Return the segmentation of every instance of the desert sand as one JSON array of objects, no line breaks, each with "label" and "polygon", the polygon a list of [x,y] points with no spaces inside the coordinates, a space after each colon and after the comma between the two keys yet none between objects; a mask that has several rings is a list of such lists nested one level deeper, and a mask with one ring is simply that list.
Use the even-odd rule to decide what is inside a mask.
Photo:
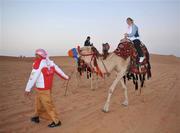
[{"label": "desert sand", "polygon": [[[23,59],[10,57],[0,57],[0,133],[180,133],[180,62],[180,58],[173,56],[151,55],[152,73],[152,78],[146,81],[141,97],[136,95],[132,82],[128,82],[129,107],[125,107],[120,104],[123,102],[123,89],[119,83],[116,88],[111,101],[109,113],[103,113],[101,110],[104,105],[107,95],[109,87],[115,77],[114,73],[108,78],[103,79],[99,78],[98,83],[98,88],[93,91],[90,88],[90,81],[84,77],[77,79],[75,71],[72,75],[68,88],[67,96],[64,96],[66,82],[55,75],[53,90],[53,98],[57,111],[62,122],[62,126],[57,128],[51,129],[46,126],[51,122],[41,119],[41,123],[37,124],[31,123],[30,118],[33,114],[34,108],[34,91],[32,94],[31,99],[24,98],[24,90],[31,71],[32,62],[32,58],[27,58]],[[66,57],[53,57],[52,59],[68,74],[74,71],[75,65],[73,59]]]}]

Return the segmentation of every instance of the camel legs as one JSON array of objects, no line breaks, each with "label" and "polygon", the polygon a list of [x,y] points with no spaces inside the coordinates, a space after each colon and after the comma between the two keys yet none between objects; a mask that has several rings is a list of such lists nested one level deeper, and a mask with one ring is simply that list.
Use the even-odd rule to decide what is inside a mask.
[{"label": "camel legs", "polygon": [[[98,88],[98,75],[95,74],[93,73],[91,73],[90,81],[91,80],[91,90],[93,90],[93,91]],[[93,82],[93,81],[95,81]],[[94,85],[95,84],[95,86]],[[95,83],[94,82],[95,82]],[[94,83],[94,84],[93,84]]]},{"label": "camel legs", "polygon": [[114,90],[115,90],[115,88],[120,79],[122,79],[122,77],[123,77],[121,72],[119,73],[118,74],[116,78],[113,82],[109,89],[108,96],[105,104],[103,110],[103,112],[108,112],[109,110],[109,108],[110,100]]},{"label": "camel legs", "polygon": [[95,80],[95,87],[97,90],[98,86],[98,75],[95,75],[96,79]]},{"label": "camel legs", "polygon": [[124,82],[122,78],[121,77],[120,83],[121,81],[121,84],[124,89],[124,95],[125,99],[123,103],[121,104],[127,106],[128,106],[128,98],[127,87]]},{"label": "camel legs", "polygon": [[91,90],[94,90],[93,85],[93,75],[92,73],[90,78],[91,82],[90,80],[91,85]]}]

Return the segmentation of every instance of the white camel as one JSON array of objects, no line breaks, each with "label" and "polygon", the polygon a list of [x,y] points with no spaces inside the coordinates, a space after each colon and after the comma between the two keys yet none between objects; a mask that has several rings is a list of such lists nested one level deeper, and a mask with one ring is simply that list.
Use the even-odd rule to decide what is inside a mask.
[{"label": "white camel", "polygon": [[79,52],[80,56],[81,54],[81,59],[83,60],[94,69],[97,69],[93,62],[95,60],[97,60],[97,63],[100,70],[103,74],[108,74],[112,73],[113,70],[117,72],[117,74],[116,78],[113,82],[109,89],[108,96],[105,104],[103,108],[104,113],[109,111],[109,108],[111,97],[113,93],[118,82],[120,81],[121,84],[124,89],[124,95],[125,99],[122,104],[126,106],[128,106],[128,98],[127,87],[124,82],[123,79],[123,77],[126,73],[130,64],[130,58],[129,56],[126,60],[118,56],[114,53],[109,54],[109,56],[104,60],[103,61],[102,57],[97,58],[95,57],[94,56],[92,49],[92,47],[86,46],[87,47],[82,47]]}]

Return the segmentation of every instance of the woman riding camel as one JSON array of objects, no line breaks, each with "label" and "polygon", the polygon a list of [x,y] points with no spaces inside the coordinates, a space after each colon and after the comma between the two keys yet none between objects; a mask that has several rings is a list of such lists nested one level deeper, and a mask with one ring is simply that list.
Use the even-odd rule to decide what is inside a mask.
[{"label": "woman riding camel", "polygon": [[36,96],[35,97],[35,113],[33,117],[32,116],[31,121],[35,123],[39,123],[40,122],[39,118],[44,118],[49,119],[53,122],[47,126],[51,128],[56,127],[61,125],[61,121],[59,119],[52,100],[51,91],[53,80],[54,73],[55,73],[62,78],[66,80],[70,79],[69,78],[54,62],[49,59],[46,51],[42,49],[38,49],[35,53],[36,57],[34,62],[33,64],[33,68],[30,77],[26,86],[25,92],[25,96],[30,96],[30,93],[32,89],[34,86],[35,85]]},{"label": "woman riding camel", "polygon": [[140,44],[141,46],[141,41],[139,39],[139,35],[138,28],[134,23],[133,19],[131,18],[127,18],[126,23],[127,21],[128,27],[128,32],[124,34],[125,38],[127,38],[131,40],[132,41],[133,41],[135,49],[136,48],[139,58],[139,62],[143,62],[144,58],[145,59],[142,49],[141,51],[141,47]]}]

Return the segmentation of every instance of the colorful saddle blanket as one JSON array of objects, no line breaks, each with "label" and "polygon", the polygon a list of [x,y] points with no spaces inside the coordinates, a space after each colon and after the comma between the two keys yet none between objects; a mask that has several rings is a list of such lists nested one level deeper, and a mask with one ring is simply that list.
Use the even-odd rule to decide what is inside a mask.
[{"label": "colorful saddle blanket", "polygon": [[141,44],[141,48],[144,54],[145,58],[143,62],[141,63],[140,64],[139,59],[136,49],[134,47],[133,42],[129,41],[124,41],[126,42],[121,42],[118,46],[114,52],[117,55],[125,59],[127,59],[129,56],[131,60],[129,71],[129,73],[136,74],[145,74],[147,73],[148,78],[151,77],[151,73],[150,70],[151,68],[149,60],[149,53],[145,45],[143,44]]}]

